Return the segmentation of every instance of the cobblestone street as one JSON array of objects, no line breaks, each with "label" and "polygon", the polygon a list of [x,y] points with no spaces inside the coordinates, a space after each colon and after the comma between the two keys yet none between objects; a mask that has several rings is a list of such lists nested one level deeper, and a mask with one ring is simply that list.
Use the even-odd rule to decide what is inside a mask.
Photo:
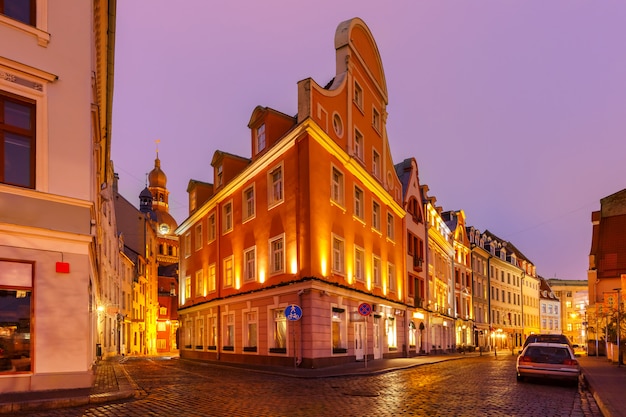
[{"label": "cobblestone street", "polygon": [[325,378],[295,378],[223,366],[201,364],[177,359],[165,360],[132,359],[124,362],[124,367],[136,384],[137,394],[134,399],[105,405],[54,410],[20,415],[33,417],[54,416],[337,416],[547,416],[600,417],[600,412],[590,394],[582,388],[555,383],[515,382],[514,356],[484,356],[415,367],[410,369],[373,375]]}]

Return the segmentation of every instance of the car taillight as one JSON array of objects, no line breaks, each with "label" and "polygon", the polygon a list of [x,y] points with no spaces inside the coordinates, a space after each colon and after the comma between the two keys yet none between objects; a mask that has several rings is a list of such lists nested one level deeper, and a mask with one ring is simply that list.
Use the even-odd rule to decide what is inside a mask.
[{"label": "car taillight", "polygon": [[564,365],[568,365],[573,366],[578,365],[578,361],[574,359],[565,359],[563,362]]},{"label": "car taillight", "polygon": [[528,356],[521,356],[520,359],[521,362],[533,362],[532,357]]}]

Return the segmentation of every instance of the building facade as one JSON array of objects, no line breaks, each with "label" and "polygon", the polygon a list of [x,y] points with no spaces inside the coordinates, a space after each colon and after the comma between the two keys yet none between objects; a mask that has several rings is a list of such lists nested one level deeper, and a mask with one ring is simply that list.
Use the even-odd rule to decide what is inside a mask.
[{"label": "building facade", "polygon": [[[102,289],[99,275],[104,247],[116,247],[117,236],[111,235],[102,242],[104,216],[100,191],[109,187],[110,132],[115,12],[115,2],[106,0],[82,2],[36,0],[19,2],[3,2],[0,17],[0,135],[2,154],[0,165],[0,289],[4,295],[0,303],[0,392],[30,391],[90,387],[92,383],[92,366],[96,357],[97,323],[97,307]],[[105,260],[107,266],[115,267],[116,262]],[[59,300],[63,300],[63,308],[59,308]]]},{"label": "building facade", "polygon": [[548,284],[557,297],[560,301],[560,307],[562,328],[563,332],[573,344],[586,347],[587,345],[587,327],[588,323],[587,316],[587,309],[589,302],[588,282],[584,280],[555,279],[547,279]]},{"label": "building facade", "polygon": [[216,150],[213,158],[214,184],[190,181],[189,194],[207,200],[189,202],[194,209],[177,230],[181,244],[179,307],[181,357],[238,362],[251,362],[320,367],[344,362],[404,355],[408,344],[405,268],[406,260],[402,223],[405,213],[402,204],[402,188],[392,162],[386,131],[387,86],[377,46],[366,24],[357,18],[339,24],[335,36],[337,73],[325,88],[308,78],[298,83],[298,112],[295,118],[265,107],[256,107],[250,119],[252,157],[244,158]]},{"label": "building facade", "polygon": [[541,333],[548,334],[562,334],[563,332],[561,317],[561,303],[560,301],[544,277],[539,277],[540,281],[540,292],[539,296],[540,302],[540,325]]}]

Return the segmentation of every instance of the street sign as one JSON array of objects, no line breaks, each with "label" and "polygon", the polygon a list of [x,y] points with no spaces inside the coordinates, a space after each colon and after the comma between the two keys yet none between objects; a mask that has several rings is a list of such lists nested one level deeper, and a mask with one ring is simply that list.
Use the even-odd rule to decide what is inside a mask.
[{"label": "street sign", "polygon": [[284,313],[287,320],[291,321],[295,321],[299,320],[302,316],[302,309],[297,305],[293,304],[286,307]]},{"label": "street sign", "polygon": [[370,304],[366,303],[361,303],[358,307],[358,311],[360,315],[365,316],[369,316],[372,310],[372,308]]}]

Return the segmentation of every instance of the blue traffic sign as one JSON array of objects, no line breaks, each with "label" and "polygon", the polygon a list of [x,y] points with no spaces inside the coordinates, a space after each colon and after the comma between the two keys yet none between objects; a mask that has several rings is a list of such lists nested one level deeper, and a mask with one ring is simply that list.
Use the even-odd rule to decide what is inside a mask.
[{"label": "blue traffic sign", "polygon": [[370,304],[366,303],[361,303],[358,307],[358,311],[360,315],[365,316],[369,316],[372,310],[372,308]]},{"label": "blue traffic sign", "polygon": [[297,305],[293,304],[286,307],[284,313],[287,320],[291,321],[295,321],[299,320],[302,316],[302,309]]}]

